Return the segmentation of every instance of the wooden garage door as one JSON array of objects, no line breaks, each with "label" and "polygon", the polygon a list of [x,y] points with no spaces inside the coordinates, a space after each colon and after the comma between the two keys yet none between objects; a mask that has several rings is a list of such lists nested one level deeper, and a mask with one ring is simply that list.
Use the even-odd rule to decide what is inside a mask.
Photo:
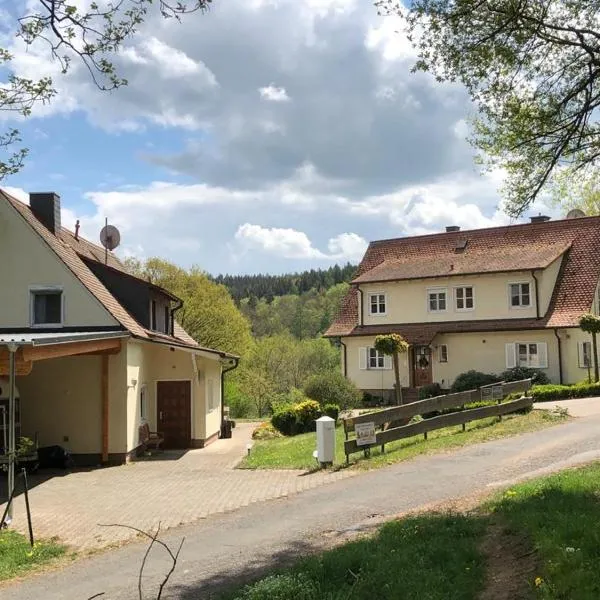
[{"label": "wooden garage door", "polygon": [[169,449],[178,449],[189,448],[191,444],[191,383],[187,381],[158,381],[157,386],[157,403],[158,429],[165,437],[164,448]]}]

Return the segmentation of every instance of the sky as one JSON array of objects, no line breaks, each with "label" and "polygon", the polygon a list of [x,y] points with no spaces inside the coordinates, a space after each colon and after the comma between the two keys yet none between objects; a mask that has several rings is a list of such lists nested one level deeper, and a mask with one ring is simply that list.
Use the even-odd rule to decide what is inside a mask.
[{"label": "sky", "polygon": [[[1,183],[7,190],[24,199],[31,191],[55,191],[61,196],[63,224],[72,228],[78,218],[83,236],[96,242],[105,217],[121,231],[120,256],[161,257],[185,267],[196,265],[211,273],[281,273],[359,261],[370,240],[444,231],[447,224],[476,229],[511,222],[501,209],[501,172],[482,174],[474,162],[474,151],[466,140],[474,110],[460,84],[437,83],[430,75],[410,72],[415,57],[397,18],[379,16],[371,3],[358,0],[214,0],[209,13],[189,15],[180,22],[162,19],[156,10],[114,61],[128,85],[110,93],[97,90],[84,67],[76,63],[64,77],[41,44],[27,49],[14,38],[15,21],[5,2],[0,4],[0,30],[4,44],[12,50],[14,72],[31,78],[52,75],[59,95],[49,104],[36,107],[29,119],[12,122],[9,115],[1,115],[6,127],[17,126],[31,152],[22,171]],[[531,213],[548,210],[540,204]]]}]

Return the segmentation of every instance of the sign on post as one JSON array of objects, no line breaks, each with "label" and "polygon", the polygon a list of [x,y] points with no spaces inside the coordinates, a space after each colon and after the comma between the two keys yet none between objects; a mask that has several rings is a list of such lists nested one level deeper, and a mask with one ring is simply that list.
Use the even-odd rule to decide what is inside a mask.
[{"label": "sign on post", "polygon": [[492,389],[492,400],[502,400],[503,398],[503,386],[501,385],[497,385],[499,386],[494,386],[490,389]]},{"label": "sign on post", "polygon": [[376,437],[375,422],[367,422],[365,423],[359,423],[355,424],[356,444],[359,446],[364,446],[376,444]]}]

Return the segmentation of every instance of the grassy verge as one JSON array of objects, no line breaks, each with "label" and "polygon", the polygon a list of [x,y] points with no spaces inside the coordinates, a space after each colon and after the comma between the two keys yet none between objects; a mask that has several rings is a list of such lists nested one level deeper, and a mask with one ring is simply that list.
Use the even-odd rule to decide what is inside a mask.
[{"label": "grassy verge", "polygon": [[[506,415],[500,423],[495,418],[485,419],[467,424],[466,432],[462,432],[461,427],[451,427],[430,432],[426,442],[422,435],[386,444],[386,453],[381,453],[380,448],[372,448],[370,459],[364,459],[362,454],[354,454],[351,459],[353,464],[360,468],[370,469],[391,464],[420,455],[459,447],[469,444],[491,440],[527,432],[553,425],[565,421],[567,417],[547,411],[535,410],[526,415]],[[310,433],[291,437],[287,437],[256,441],[249,456],[242,461],[239,468],[260,469],[313,469],[316,465],[312,454],[316,446],[316,434]],[[341,465],[345,463],[345,456],[343,451],[344,435],[342,426],[336,429],[336,464]]]},{"label": "grassy verge", "polygon": [[50,562],[64,554],[66,548],[52,540],[37,541],[32,549],[24,536],[14,531],[6,530],[0,530],[0,581],[10,579],[36,569]]},{"label": "grassy verge", "polygon": [[[358,540],[302,560],[290,568],[268,576],[253,584],[225,595],[228,600],[369,600],[373,598],[413,600],[474,600],[504,598],[515,600],[596,600],[600,595],[600,535],[597,525],[600,519],[600,462],[587,467],[568,471],[513,487],[468,514],[427,513],[386,524],[375,536]],[[491,533],[503,539],[491,551],[488,543]]]}]

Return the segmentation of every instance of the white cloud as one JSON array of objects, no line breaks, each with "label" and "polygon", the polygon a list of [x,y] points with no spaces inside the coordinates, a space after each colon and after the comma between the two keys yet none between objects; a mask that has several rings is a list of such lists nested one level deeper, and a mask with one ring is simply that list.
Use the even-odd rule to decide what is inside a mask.
[{"label": "white cloud", "polygon": [[355,233],[344,233],[330,239],[327,245],[329,253],[323,252],[315,247],[306,233],[289,228],[269,228],[249,223],[245,223],[239,227],[234,237],[243,251],[256,250],[261,250],[271,254],[281,255],[287,258],[346,260],[355,261],[361,259],[367,245],[366,241]]},{"label": "white cloud", "polygon": [[276,102],[282,102],[289,101],[290,99],[285,88],[283,87],[277,87],[272,84],[270,86],[264,87],[259,88],[259,93],[262,98],[269,101]]}]

